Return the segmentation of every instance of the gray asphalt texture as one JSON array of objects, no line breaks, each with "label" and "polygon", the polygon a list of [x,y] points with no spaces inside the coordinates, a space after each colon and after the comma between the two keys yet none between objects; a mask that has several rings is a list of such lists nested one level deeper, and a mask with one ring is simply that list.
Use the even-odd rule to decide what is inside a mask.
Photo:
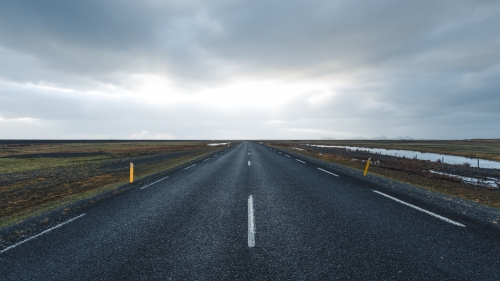
[{"label": "gray asphalt texture", "polygon": [[[0,254],[0,280],[500,280],[500,234],[499,230],[446,209],[420,201],[411,203],[464,224],[467,227],[456,226],[377,194],[373,190],[391,194],[377,186],[346,175],[334,176],[319,170],[317,163],[302,163],[257,143],[244,142],[190,168],[173,172],[166,179],[142,189],[138,187],[113,197],[87,209],[84,216]],[[255,248],[248,248],[248,198],[253,195],[255,223]],[[328,166],[328,172],[337,172]]]}]

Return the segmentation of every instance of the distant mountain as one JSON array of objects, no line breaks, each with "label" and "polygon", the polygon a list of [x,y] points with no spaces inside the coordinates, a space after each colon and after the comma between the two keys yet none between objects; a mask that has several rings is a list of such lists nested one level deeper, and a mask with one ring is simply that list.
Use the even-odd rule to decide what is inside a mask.
[{"label": "distant mountain", "polygon": [[387,137],[383,135],[379,136],[369,139],[372,140],[388,140],[388,137]]},{"label": "distant mountain", "polygon": [[329,137],[323,137],[325,138],[321,138],[321,140],[337,140],[335,138]]},{"label": "distant mountain", "polygon": [[[377,136],[373,138],[369,138],[357,137],[351,138],[348,140],[414,140],[414,139],[408,136],[404,137],[402,136],[398,136],[394,138],[390,138],[390,139],[384,135],[380,135],[382,136]],[[323,140],[329,139],[333,139],[331,138],[323,138]]]},{"label": "distant mountain", "polygon": [[396,137],[391,139],[394,140],[414,140],[414,139],[408,136],[404,137],[400,136]]}]

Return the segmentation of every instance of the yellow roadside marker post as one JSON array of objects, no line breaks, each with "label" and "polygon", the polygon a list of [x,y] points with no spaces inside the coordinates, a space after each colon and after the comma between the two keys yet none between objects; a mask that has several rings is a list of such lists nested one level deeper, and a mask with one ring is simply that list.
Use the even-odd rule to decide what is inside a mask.
[{"label": "yellow roadside marker post", "polygon": [[369,168],[371,158],[370,157],[367,161],[367,162],[364,172],[364,176],[366,176]]},{"label": "yellow roadside marker post", "polygon": [[132,162],[130,162],[130,183],[133,183],[134,179],[134,166]]}]

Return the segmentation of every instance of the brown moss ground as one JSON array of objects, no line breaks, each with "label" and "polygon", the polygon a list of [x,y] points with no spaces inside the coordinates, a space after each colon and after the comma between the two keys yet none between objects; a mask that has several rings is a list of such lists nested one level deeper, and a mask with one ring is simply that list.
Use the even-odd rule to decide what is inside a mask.
[{"label": "brown moss ground", "polygon": [[[128,183],[129,173],[129,162],[137,163],[134,170],[135,181],[155,173],[169,169],[201,157],[213,151],[221,149],[221,147],[208,147],[206,142],[154,143],[109,143],[103,144],[95,143],[63,144],[59,145],[51,144],[18,147],[15,151],[8,152],[3,151],[4,156],[32,155],[28,158],[0,158],[0,164],[4,160],[16,160],[18,166],[15,172],[10,169],[0,167],[0,227],[6,226],[42,212],[63,206],[66,204],[90,197]],[[103,152],[107,155],[96,157],[57,157],[57,153],[64,152]],[[33,155],[39,156],[47,153],[56,153],[55,158],[32,158]],[[45,165],[48,161],[53,165]]]}]

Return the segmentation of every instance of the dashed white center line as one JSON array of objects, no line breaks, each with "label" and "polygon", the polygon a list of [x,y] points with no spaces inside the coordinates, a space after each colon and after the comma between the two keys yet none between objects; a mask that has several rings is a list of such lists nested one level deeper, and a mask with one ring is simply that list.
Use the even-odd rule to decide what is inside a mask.
[{"label": "dashed white center line", "polygon": [[206,161],[210,159],[211,158],[208,158],[204,160],[202,161]]},{"label": "dashed white center line", "polygon": [[25,240],[22,241],[8,247],[0,251],[0,254],[5,252],[22,244],[38,237],[42,235],[60,227],[71,222],[84,216],[86,214],[82,214],[78,216],[67,221],[57,225],[42,232]]},{"label": "dashed white center line", "polygon": [[248,162],[248,166],[252,165],[251,164],[249,160]]},{"label": "dashed white center line", "polygon": [[197,164],[194,164],[188,167],[184,168],[184,170],[186,170],[190,168],[195,166]]},{"label": "dashed white center line", "polygon": [[250,155],[250,153],[247,154]]},{"label": "dashed white center line", "polygon": [[391,196],[375,190],[371,190],[374,192],[381,195],[393,200],[397,202],[415,209],[437,218],[454,225],[462,227],[466,227],[466,226],[462,224],[447,218],[434,213],[421,208],[411,204],[403,201]]},{"label": "dashed white center line", "polygon": [[302,163],[307,163],[298,159],[294,159]]},{"label": "dashed white center line", "polygon": [[318,169],[329,174],[334,175],[334,176],[339,177],[338,175],[325,170],[320,168],[316,168]]},{"label": "dashed white center line", "polygon": [[277,152],[281,154],[283,153],[281,152]]},{"label": "dashed white center line", "polygon": [[248,199],[248,247],[251,248],[255,247],[255,228],[254,219],[253,202],[253,198],[251,194]]},{"label": "dashed white center line", "polygon": [[139,189],[143,189],[159,182],[169,177],[168,175],[167,177],[165,177],[152,183],[142,187]]},{"label": "dashed white center line", "polygon": [[285,155],[287,157],[291,157],[289,155]]}]

